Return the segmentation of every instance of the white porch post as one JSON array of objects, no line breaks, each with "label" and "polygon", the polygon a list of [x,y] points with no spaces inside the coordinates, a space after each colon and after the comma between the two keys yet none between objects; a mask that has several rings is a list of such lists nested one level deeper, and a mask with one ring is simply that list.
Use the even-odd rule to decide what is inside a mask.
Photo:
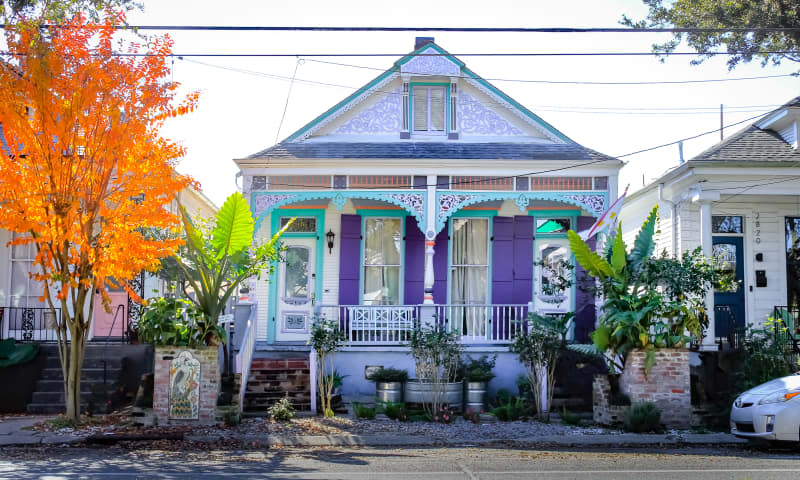
[{"label": "white porch post", "polygon": [[433,298],[433,289],[435,281],[435,276],[433,262],[435,239],[437,206],[436,203],[436,185],[437,177],[434,175],[427,175],[427,210],[425,230],[424,229],[425,243],[424,298],[422,306],[420,310],[420,320],[422,325],[432,326],[435,322],[435,308]]},{"label": "white porch post", "polygon": [[[720,196],[719,192],[709,192],[697,191],[692,198],[692,203],[700,203],[700,236],[702,252],[707,257],[712,256],[712,203],[719,200]],[[705,298],[705,306],[709,323],[704,333],[703,341],[700,350],[709,351],[717,350],[715,327],[714,294],[713,289],[707,292]]]}]

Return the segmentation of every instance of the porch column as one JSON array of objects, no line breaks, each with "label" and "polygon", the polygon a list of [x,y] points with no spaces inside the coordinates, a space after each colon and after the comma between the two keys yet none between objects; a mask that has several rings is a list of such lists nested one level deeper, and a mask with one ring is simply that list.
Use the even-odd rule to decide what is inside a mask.
[{"label": "porch column", "polygon": [[[712,203],[719,200],[720,196],[719,192],[704,192],[699,190],[692,196],[692,202],[700,204],[700,241],[703,255],[710,258],[712,254]],[[704,337],[700,348],[704,351],[712,351],[717,350],[715,327],[714,296],[713,288],[705,294],[705,307],[707,314],[709,324],[704,333]]]},{"label": "porch column", "polygon": [[437,177],[434,175],[427,175],[427,194],[428,200],[427,204],[426,227],[424,232],[425,238],[425,260],[424,283],[424,299],[423,303],[426,305],[433,305],[433,290],[435,279],[433,259],[435,251],[434,248],[435,243],[436,217],[437,208],[436,201],[436,185]]}]

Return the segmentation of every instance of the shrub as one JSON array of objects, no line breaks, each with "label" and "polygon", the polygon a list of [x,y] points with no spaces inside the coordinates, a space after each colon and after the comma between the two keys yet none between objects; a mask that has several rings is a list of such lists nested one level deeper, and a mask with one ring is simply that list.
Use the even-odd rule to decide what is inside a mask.
[{"label": "shrub", "polygon": [[545,422],[549,421],[549,412],[542,408],[543,398],[537,393],[542,391],[542,386],[547,384],[547,405],[551,405],[556,383],[555,374],[558,358],[564,346],[562,332],[564,325],[561,319],[555,319],[531,313],[528,317],[528,332],[519,331],[510,347],[510,351],[518,355],[521,363],[525,366],[528,380],[533,392],[533,398],[539,419]]},{"label": "shrub", "polygon": [[342,377],[334,369],[333,354],[343,346],[346,340],[346,335],[339,327],[338,323],[323,319],[316,319],[311,326],[309,342],[315,352],[318,369],[317,382],[317,389],[320,395],[322,412],[325,417],[333,417],[334,413],[331,404],[337,378],[340,385]]},{"label": "shrub", "polygon": [[376,414],[376,409],[374,408],[368,407],[358,402],[352,402],[353,411],[356,417],[360,419],[366,419],[371,420],[375,418]]},{"label": "shrub", "polygon": [[295,410],[288,398],[289,397],[284,397],[271,406],[268,410],[269,415],[276,421],[285,422],[292,420],[295,416]]},{"label": "shrub", "polygon": [[651,402],[642,402],[631,407],[626,416],[624,423],[624,429],[629,432],[636,433],[642,433],[660,430],[660,421],[661,413],[657,406]]},{"label": "shrub", "polygon": [[384,404],[384,412],[387,417],[393,420],[404,421],[408,421],[408,413],[404,404],[402,403],[395,403],[389,402]]},{"label": "shrub", "polygon": [[459,337],[456,333],[447,331],[443,326],[437,325],[433,327],[421,327],[412,331],[409,344],[410,354],[414,357],[417,379],[422,382],[431,384],[432,395],[430,401],[423,403],[424,410],[429,418],[437,417],[445,405],[445,384],[456,381],[457,374],[463,347]]},{"label": "shrub", "polygon": [[489,413],[501,421],[516,421],[523,417],[528,416],[529,410],[522,398],[518,397],[509,397],[511,398],[501,400],[499,405],[491,410]]},{"label": "shrub", "polygon": [[408,380],[408,371],[394,368],[381,368],[372,373],[367,379],[371,381],[377,383],[404,382]]},{"label": "shrub", "polygon": [[233,408],[234,409],[229,409],[224,412],[223,416],[223,420],[226,426],[231,427],[238,426],[241,422],[241,416],[237,409]]},{"label": "shrub", "polygon": [[468,409],[464,412],[464,416],[463,414],[465,420],[470,421],[475,424],[479,424],[480,422],[480,417],[482,412],[477,411],[473,411]]},{"label": "shrub", "polygon": [[462,365],[461,372],[465,381],[470,382],[489,382],[495,377],[493,370],[496,363],[496,355],[491,357],[484,355],[477,359],[468,356],[469,362]]},{"label": "shrub", "polygon": [[432,420],[439,423],[449,424],[455,419],[456,415],[455,410],[448,405],[444,404],[446,405],[442,405],[438,411],[433,414]]},{"label": "shrub", "polygon": [[561,420],[562,424],[570,426],[576,426],[580,425],[581,420],[580,416],[574,413],[567,411],[566,406],[563,406],[561,414]]}]

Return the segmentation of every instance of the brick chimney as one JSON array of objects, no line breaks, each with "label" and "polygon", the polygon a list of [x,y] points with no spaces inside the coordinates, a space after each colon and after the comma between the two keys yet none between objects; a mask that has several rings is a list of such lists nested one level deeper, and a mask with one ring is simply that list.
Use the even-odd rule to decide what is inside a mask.
[{"label": "brick chimney", "polygon": [[415,43],[414,50],[417,50],[426,45],[430,43],[434,43],[434,37],[416,37],[415,39]]}]

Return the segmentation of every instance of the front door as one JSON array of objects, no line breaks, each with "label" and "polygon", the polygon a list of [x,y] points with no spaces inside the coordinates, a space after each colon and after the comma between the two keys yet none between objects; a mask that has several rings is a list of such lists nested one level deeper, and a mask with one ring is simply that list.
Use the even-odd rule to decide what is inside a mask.
[{"label": "front door", "polygon": [[108,291],[111,311],[107,313],[103,305],[101,294],[97,293],[94,295],[93,320],[93,336],[95,339],[104,338],[123,338],[125,330],[127,326],[127,317],[128,295],[125,291]]},{"label": "front door", "polygon": [[743,238],[734,236],[714,236],[712,240],[712,255],[716,260],[719,268],[726,271],[735,272],[738,288],[733,292],[723,292],[715,291],[714,295],[715,315],[715,333],[718,338],[728,337],[733,328],[740,329],[744,328],[745,322],[745,313],[743,271]]},{"label": "front door", "polygon": [[564,313],[572,309],[572,290],[563,286],[571,279],[573,272],[565,267],[565,263],[571,263],[571,254],[567,238],[545,238],[535,240],[535,260],[536,264],[534,272],[535,283],[534,308],[536,312],[541,314],[556,313]]},{"label": "front door", "polygon": [[307,340],[313,312],[315,296],[314,292],[315,278],[315,249],[316,239],[312,238],[289,238],[283,240],[286,247],[284,254],[286,260],[280,264],[278,279],[276,341],[303,341]]}]

